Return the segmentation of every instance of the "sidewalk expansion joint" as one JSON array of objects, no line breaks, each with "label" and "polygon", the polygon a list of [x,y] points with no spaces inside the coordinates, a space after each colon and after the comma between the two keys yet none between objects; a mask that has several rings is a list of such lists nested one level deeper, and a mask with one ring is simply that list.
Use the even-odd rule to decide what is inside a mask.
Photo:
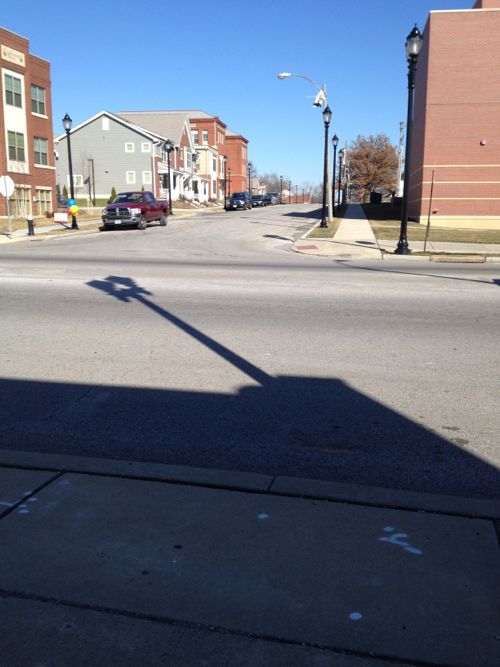
[{"label": "sidewalk expansion joint", "polygon": [[402,656],[396,656],[364,651],[358,651],[337,646],[293,639],[261,633],[253,633],[235,628],[231,628],[205,623],[141,612],[137,612],[99,605],[95,605],[41,595],[12,591],[0,588],[0,598],[8,598],[59,606],[145,621],[186,629],[202,631],[243,638],[264,641],[283,645],[303,647],[325,651],[343,656],[349,656],[382,660],[387,663],[400,665],[402,663],[416,667],[456,667],[447,663],[431,663]]},{"label": "sidewalk expansion joint", "polygon": [[[62,472],[55,472],[49,469],[48,472],[54,472],[54,475],[48,480],[36,488],[32,491],[23,496],[18,502],[14,503],[6,509],[0,512],[0,521],[20,507],[24,505],[30,498],[34,497],[43,490],[52,484],[58,479],[65,474]],[[1,467],[7,467],[11,468],[14,466],[0,466]]]}]

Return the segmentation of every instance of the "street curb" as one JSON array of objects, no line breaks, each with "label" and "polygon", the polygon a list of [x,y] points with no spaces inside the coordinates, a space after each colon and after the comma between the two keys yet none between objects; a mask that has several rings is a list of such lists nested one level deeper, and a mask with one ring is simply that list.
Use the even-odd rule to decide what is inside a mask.
[{"label": "street curb", "polygon": [[487,499],[467,498],[328,481],[244,472],[154,463],[146,463],[115,459],[107,459],[0,449],[0,467],[29,469],[125,478],[149,481],[200,486],[243,492],[265,493],[275,495],[303,498],[393,509],[454,515],[468,518],[493,520],[500,519],[500,501]]}]

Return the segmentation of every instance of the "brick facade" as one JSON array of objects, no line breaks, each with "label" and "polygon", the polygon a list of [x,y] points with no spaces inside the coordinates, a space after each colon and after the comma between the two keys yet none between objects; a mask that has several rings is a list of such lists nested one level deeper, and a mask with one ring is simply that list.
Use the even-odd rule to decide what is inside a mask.
[{"label": "brick facade", "polygon": [[432,217],[432,225],[439,226],[500,228],[500,51],[499,47],[500,21],[500,0],[478,0],[471,10],[431,11],[423,36],[423,46],[417,65],[414,117],[413,146],[409,164],[410,174],[408,209],[410,218],[427,221],[432,175],[434,171],[434,186],[431,210],[437,211]]},{"label": "brick facade", "polygon": [[[10,175],[17,189],[10,199],[10,210],[12,217],[23,218],[30,214],[35,217],[53,211],[57,206],[55,168],[52,122],[50,63],[29,53],[29,41],[24,37],[0,28],[0,61],[1,69],[0,86],[2,102],[0,106],[0,175]],[[0,195],[0,218],[7,215],[6,199]]]}]

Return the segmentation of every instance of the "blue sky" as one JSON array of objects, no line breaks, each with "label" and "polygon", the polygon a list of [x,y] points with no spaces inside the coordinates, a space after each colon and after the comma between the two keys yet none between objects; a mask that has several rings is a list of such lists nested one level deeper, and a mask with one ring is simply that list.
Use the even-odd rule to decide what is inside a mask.
[{"label": "blue sky", "polygon": [[415,22],[422,31],[430,10],[469,9],[475,0],[313,0],[309,2],[257,0],[251,2],[150,0],[143,5],[131,0],[108,0],[64,5],[60,0],[46,0],[27,5],[11,2],[1,10],[0,25],[29,39],[31,52],[51,62],[54,132],[62,132],[61,119],[67,111],[76,125],[101,110],[202,109],[221,118],[233,130],[249,138],[249,156],[260,173],[275,171],[299,185],[321,183],[324,133],[320,109],[312,107],[313,85],[297,77],[279,81],[276,74],[283,71],[301,73],[327,87],[329,104],[333,112],[331,131],[339,136],[342,147],[360,135],[386,133],[395,145],[399,137],[399,122],[406,119],[407,87],[404,42]]}]

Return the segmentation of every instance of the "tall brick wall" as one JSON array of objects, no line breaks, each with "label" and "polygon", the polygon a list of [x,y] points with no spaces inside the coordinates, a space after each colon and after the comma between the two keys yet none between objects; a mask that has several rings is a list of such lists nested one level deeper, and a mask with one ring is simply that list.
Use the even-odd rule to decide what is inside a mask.
[{"label": "tall brick wall", "polygon": [[[3,73],[0,79],[1,102],[0,107],[0,175],[9,175],[15,184],[29,189],[30,213],[36,216],[39,208],[36,198],[37,187],[48,191],[51,202],[51,209],[56,208],[56,187],[55,164],[53,140],[50,65],[47,61],[29,53],[29,43],[27,39],[9,31],[0,28],[0,47],[6,47],[7,51],[0,50],[0,67],[24,78],[24,105],[22,110],[25,116],[26,126],[25,146],[26,172],[22,173],[9,170],[7,132],[17,128],[10,128],[5,120],[6,105]],[[45,116],[33,114],[31,110],[31,84],[33,84],[45,89]],[[35,166],[33,137],[47,138],[47,148],[48,166]],[[0,216],[7,216],[6,199],[0,195]],[[16,58],[14,51],[24,56],[24,62]]]},{"label": "tall brick wall", "polygon": [[500,53],[498,37],[500,33],[500,0],[480,0],[481,7],[467,11],[439,11],[431,13],[424,32],[424,45],[419,58],[416,83],[413,146],[410,162],[409,216],[416,219],[428,218],[430,187],[433,170],[435,177],[432,208],[439,211],[433,217],[433,225],[500,227]]}]

